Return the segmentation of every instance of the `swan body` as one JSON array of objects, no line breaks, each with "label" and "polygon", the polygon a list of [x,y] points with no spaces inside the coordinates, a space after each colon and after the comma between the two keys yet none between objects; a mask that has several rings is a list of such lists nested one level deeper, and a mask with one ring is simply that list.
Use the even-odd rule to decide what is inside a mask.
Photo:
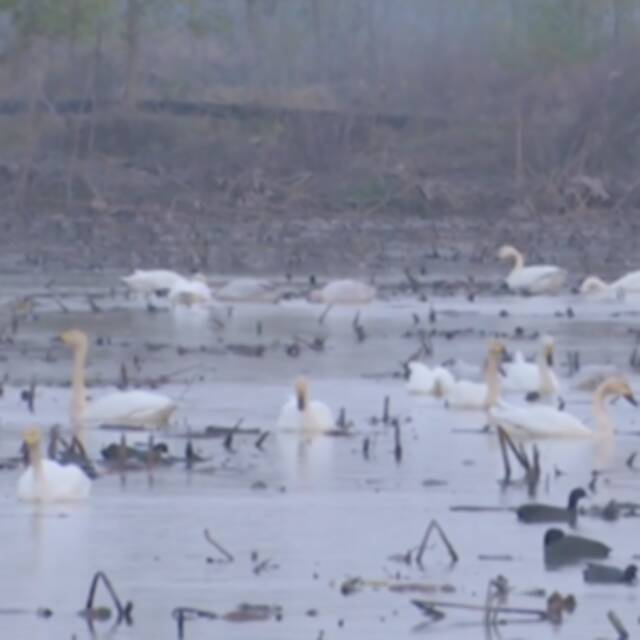
[{"label": "swan body", "polygon": [[154,426],[166,425],[170,417],[176,408],[175,403],[170,398],[158,393],[142,390],[126,390],[108,394],[90,402],[87,406],[84,415],[86,423],[90,425],[113,424],[135,427]]},{"label": "swan body", "polygon": [[604,405],[605,399],[610,396],[620,395],[633,404],[637,404],[632,391],[625,379],[620,377],[611,377],[600,384],[594,393],[593,406],[593,412],[595,420],[595,430],[585,425],[583,421],[567,412],[559,410],[549,406],[532,406],[520,407],[501,404],[490,410],[490,416],[497,424],[512,434],[530,437],[545,438],[559,437],[564,438],[585,438],[597,436],[613,436],[614,427]]},{"label": "swan body", "polygon": [[331,281],[323,287],[312,291],[309,298],[313,302],[328,304],[359,304],[371,302],[375,298],[376,292],[375,287],[370,286],[361,282],[349,279]]},{"label": "swan body", "polygon": [[502,260],[510,259],[514,260],[514,266],[505,281],[507,285],[512,291],[532,294],[555,293],[563,286],[567,276],[567,271],[559,267],[550,265],[540,265],[524,266],[524,255],[512,246],[506,245],[500,248],[498,252],[498,258]]},{"label": "swan body", "polygon": [[175,403],[169,397],[154,392],[138,390],[114,392],[89,403],[86,398],[85,375],[85,368],[88,349],[88,339],[85,332],[78,330],[67,330],[61,336],[62,342],[71,348],[73,352],[71,415],[72,424],[77,434],[84,426],[96,426],[100,424],[114,424],[135,427],[156,427],[165,426],[176,409]]},{"label": "swan body", "polygon": [[591,294],[603,292],[611,292],[624,294],[628,292],[635,293],[640,292],[640,270],[630,272],[610,283],[608,283],[596,276],[589,276],[584,280],[579,289],[581,294]]},{"label": "swan body", "polygon": [[215,297],[219,300],[227,302],[275,302],[278,297],[277,293],[273,284],[265,280],[245,278],[230,281],[215,291]]},{"label": "swan body", "polygon": [[407,389],[410,394],[423,394],[439,396],[446,395],[447,391],[452,388],[455,383],[455,379],[449,370],[439,366],[432,369],[420,362],[414,361],[408,364],[409,370],[409,378],[407,384]]},{"label": "swan body", "polygon": [[488,409],[498,401],[500,393],[500,380],[499,373],[500,363],[505,350],[503,344],[496,340],[492,340],[489,345],[487,358],[484,371],[485,379],[484,383],[465,380],[456,381],[445,393],[447,407],[456,409]]},{"label": "swan body", "polygon": [[547,396],[557,394],[560,388],[556,374],[553,370],[554,342],[550,336],[546,336],[541,339],[540,349],[535,363],[531,363],[526,360],[520,351],[516,351],[513,362],[503,364],[505,375],[502,380],[502,388],[508,391],[536,392],[541,396]]},{"label": "swan body", "polygon": [[17,495],[20,500],[31,502],[65,502],[81,500],[89,496],[91,489],[91,481],[80,468],[72,464],[62,465],[53,460],[43,459],[41,449],[41,436],[38,429],[29,429],[25,434],[24,439],[29,451],[30,466],[19,477],[17,487]]},{"label": "swan body", "polygon": [[131,290],[148,295],[158,291],[168,291],[175,285],[185,279],[179,274],[169,270],[134,270],[133,274],[120,278]]},{"label": "swan body", "polygon": [[190,280],[185,278],[181,278],[173,284],[169,291],[169,300],[172,306],[182,305],[188,307],[199,305],[206,305],[212,302],[212,295],[209,287],[202,277],[197,277]]},{"label": "swan body", "polygon": [[318,433],[330,430],[335,427],[335,421],[331,409],[323,402],[316,400],[309,400],[306,380],[301,378],[295,383],[296,394],[285,403],[281,409],[277,424],[279,429],[295,429],[312,435]]}]

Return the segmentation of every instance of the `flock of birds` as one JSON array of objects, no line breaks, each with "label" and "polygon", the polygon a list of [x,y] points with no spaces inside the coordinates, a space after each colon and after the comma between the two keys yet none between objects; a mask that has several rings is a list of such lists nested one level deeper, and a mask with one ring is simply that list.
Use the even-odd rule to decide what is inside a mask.
[{"label": "flock of birds", "polygon": [[[490,340],[484,365],[431,366],[419,361],[409,362],[408,393],[429,395],[439,399],[451,410],[480,410],[484,412],[490,427],[501,427],[515,438],[614,438],[615,427],[607,409],[607,399],[620,396],[635,405],[635,398],[627,380],[617,375],[604,377],[596,386],[593,396],[593,427],[564,409],[559,379],[554,370],[554,340],[549,336],[542,336],[535,362],[529,362],[519,351],[508,359],[505,345],[499,340]],[[75,437],[82,443],[86,429],[106,424],[152,429],[167,425],[178,408],[175,401],[160,393],[142,390],[117,391],[88,401],[85,383],[85,369],[89,343],[86,333],[72,328],[58,338],[73,354],[70,421]],[[269,282],[257,279],[235,280],[213,291],[202,276],[187,278],[168,270],[136,271],[122,280],[129,288],[147,299],[159,293],[168,296],[170,304],[189,307],[210,305],[215,301],[274,301],[275,293]],[[90,494],[91,482],[83,470],[73,464],[62,464],[43,455],[41,433],[32,427],[23,435],[30,463],[18,480],[17,496],[24,501],[47,502],[82,500]],[[278,428],[296,430],[307,439],[334,429],[336,422],[331,408],[322,401],[310,398],[307,381],[301,377],[295,384],[295,394],[282,408],[277,423]],[[522,254],[511,246],[503,246],[497,251],[500,259],[513,261],[513,268],[504,281],[511,291],[531,295],[557,293],[566,283],[567,271],[554,265],[526,265]],[[545,558],[552,565],[607,557],[609,549],[606,545],[552,528],[547,531],[544,540]],[[309,293],[309,300],[326,304],[364,304],[376,298],[376,288],[354,280],[336,280]],[[575,524],[578,502],[585,494],[580,488],[572,493],[567,508],[532,503],[517,510],[520,521]],[[640,270],[608,284],[595,276],[586,277],[579,290],[586,295],[608,293],[618,297],[640,292]],[[603,565],[588,565],[584,578],[596,581],[630,581],[635,578],[635,566],[617,572]],[[503,399],[502,392],[526,394],[527,402],[514,404]]]}]

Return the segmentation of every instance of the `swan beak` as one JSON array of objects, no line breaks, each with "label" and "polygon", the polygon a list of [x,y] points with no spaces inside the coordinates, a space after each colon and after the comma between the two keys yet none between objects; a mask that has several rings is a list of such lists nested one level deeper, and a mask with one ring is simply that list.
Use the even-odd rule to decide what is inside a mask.
[{"label": "swan beak", "polygon": [[554,363],[553,353],[550,350],[547,354],[546,358],[547,364],[549,367],[553,367]]},{"label": "swan beak", "polygon": [[506,377],[507,375],[506,369],[500,364],[498,367],[498,371],[501,376]]},{"label": "swan beak", "polygon": [[631,404],[636,407],[638,406],[638,403],[636,399],[632,393],[627,393],[629,394],[624,394],[624,398]]}]

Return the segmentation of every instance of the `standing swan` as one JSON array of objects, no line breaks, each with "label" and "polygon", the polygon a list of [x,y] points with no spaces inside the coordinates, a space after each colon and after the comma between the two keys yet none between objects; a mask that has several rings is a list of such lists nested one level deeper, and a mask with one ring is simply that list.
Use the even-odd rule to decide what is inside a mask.
[{"label": "standing swan", "polygon": [[626,293],[636,293],[640,292],[640,271],[634,271],[628,273],[611,283],[607,283],[597,276],[589,276],[584,280],[579,289],[581,294],[605,293],[610,292],[620,296]]},{"label": "standing swan", "polygon": [[498,252],[498,258],[502,260],[514,259],[514,265],[512,270],[505,280],[508,287],[513,291],[532,294],[549,293],[556,293],[563,285],[567,276],[567,271],[556,266],[548,265],[535,265],[524,267],[524,255],[511,245],[503,245]]},{"label": "standing swan", "polygon": [[559,382],[553,370],[554,348],[554,339],[550,336],[543,336],[540,343],[540,347],[535,363],[527,362],[518,351],[513,362],[504,364],[505,376],[502,381],[504,389],[508,391],[535,392],[543,397],[559,393]]},{"label": "standing swan", "polygon": [[595,429],[590,429],[578,418],[566,412],[547,406],[529,406],[525,407],[505,406],[498,406],[490,411],[490,415],[493,421],[512,434],[530,437],[546,438],[559,437],[567,438],[610,437],[614,436],[614,426],[604,404],[606,398],[612,396],[622,396],[635,406],[637,402],[627,381],[621,377],[611,377],[602,382],[595,391],[593,399],[593,413],[595,421]]},{"label": "standing swan", "polygon": [[489,409],[498,402],[500,394],[500,364],[505,351],[504,345],[499,340],[492,340],[489,344],[487,357],[484,370],[485,383],[481,383],[464,380],[456,381],[447,391],[445,388],[446,400],[446,405],[451,408],[458,409]]},{"label": "standing swan", "polygon": [[80,468],[72,464],[62,465],[53,460],[43,459],[41,447],[41,433],[36,427],[27,430],[24,435],[24,441],[28,449],[30,466],[20,475],[17,486],[17,495],[20,500],[32,502],[59,502],[80,500],[88,497],[91,490],[91,481]]},{"label": "standing swan", "polygon": [[71,348],[73,352],[71,420],[75,432],[79,433],[82,427],[104,424],[114,424],[135,427],[157,427],[167,425],[169,419],[176,409],[175,403],[168,397],[157,393],[140,390],[120,391],[111,393],[90,402],[86,400],[85,367],[88,348],[88,339],[86,333],[76,329],[63,332],[60,337],[63,343]]},{"label": "standing swan", "polygon": [[323,402],[316,400],[309,401],[308,386],[306,379],[300,377],[295,383],[295,396],[289,399],[282,408],[278,420],[278,427],[282,429],[296,429],[307,434],[312,435],[333,429],[336,426],[331,409]]}]

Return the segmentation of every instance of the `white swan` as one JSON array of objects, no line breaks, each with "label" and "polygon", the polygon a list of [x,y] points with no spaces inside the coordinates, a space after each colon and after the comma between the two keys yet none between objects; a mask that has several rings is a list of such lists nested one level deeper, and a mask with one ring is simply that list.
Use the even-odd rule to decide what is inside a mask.
[{"label": "white swan", "polygon": [[607,397],[612,396],[622,396],[636,406],[636,401],[628,383],[623,377],[611,377],[600,384],[594,393],[593,400],[593,414],[595,422],[595,429],[590,429],[578,418],[566,412],[547,406],[533,406],[519,407],[503,405],[489,410],[492,421],[514,435],[543,438],[562,437],[577,437],[612,436],[614,432],[614,426],[604,404]]},{"label": "white swan", "polygon": [[407,382],[407,389],[410,394],[421,394],[432,395],[439,397],[447,394],[447,391],[451,389],[455,383],[455,379],[451,372],[444,367],[438,366],[432,369],[423,363],[416,361],[408,362],[409,372],[409,378]]},{"label": "white swan", "polygon": [[73,353],[71,417],[72,424],[76,433],[81,432],[82,427],[104,424],[113,424],[136,427],[157,427],[166,425],[176,409],[176,404],[168,397],[158,393],[141,390],[120,391],[111,393],[90,402],[86,400],[85,375],[85,367],[88,348],[88,339],[86,333],[76,329],[65,331],[60,337],[63,343],[71,348]]},{"label": "white swan", "polygon": [[120,279],[132,290],[147,295],[147,296],[159,291],[166,292],[170,290],[175,284],[184,279],[181,275],[175,272],[167,270],[136,270],[131,274]]},{"label": "white swan", "polygon": [[333,280],[323,287],[311,292],[309,297],[312,302],[328,304],[359,304],[371,302],[375,298],[376,292],[375,287],[350,279]]},{"label": "white swan", "polygon": [[279,297],[274,285],[268,281],[264,280],[249,278],[242,278],[230,281],[216,290],[214,295],[216,299],[226,302],[275,302]]},{"label": "white swan", "polygon": [[508,287],[513,291],[533,294],[557,292],[563,285],[567,276],[567,271],[556,266],[546,265],[540,265],[524,266],[524,255],[512,246],[504,245],[498,251],[498,259],[514,259],[514,265],[512,270],[505,280]]},{"label": "white swan", "polygon": [[169,291],[169,300],[171,305],[175,307],[180,305],[188,307],[208,305],[212,302],[212,296],[211,291],[203,275],[198,275],[191,279],[181,278],[172,285]]},{"label": "white swan", "polygon": [[540,348],[534,364],[525,360],[521,352],[516,352],[513,362],[504,364],[505,375],[502,380],[502,388],[508,391],[535,392],[544,397],[559,393],[560,388],[558,380],[553,370],[554,342],[552,336],[542,336],[540,343]]},{"label": "white swan", "polygon": [[24,441],[28,449],[30,465],[19,477],[17,485],[17,495],[20,500],[34,502],[59,502],[80,500],[88,497],[91,490],[91,481],[80,468],[72,464],[62,465],[53,460],[43,459],[42,452],[40,431],[36,428],[29,428],[24,435]]},{"label": "white swan", "polygon": [[323,402],[316,400],[309,400],[308,385],[304,378],[299,378],[295,385],[295,396],[291,397],[282,407],[277,424],[279,429],[295,429],[311,435],[333,429],[336,425],[331,409]]},{"label": "white swan", "polygon": [[456,381],[450,388],[445,390],[446,405],[451,408],[458,409],[488,409],[498,401],[500,394],[500,378],[499,373],[500,365],[505,349],[503,344],[497,340],[492,340],[489,344],[487,357],[484,369],[485,382],[481,383],[464,380]]},{"label": "white swan", "polygon": [[597,276],[589,276],[584,280],[579,289],[581,294],[612,293],[616,295],[623,295],[626,293],[640,293],[640,270],[628,273],[611,283],[607,283]]}]

